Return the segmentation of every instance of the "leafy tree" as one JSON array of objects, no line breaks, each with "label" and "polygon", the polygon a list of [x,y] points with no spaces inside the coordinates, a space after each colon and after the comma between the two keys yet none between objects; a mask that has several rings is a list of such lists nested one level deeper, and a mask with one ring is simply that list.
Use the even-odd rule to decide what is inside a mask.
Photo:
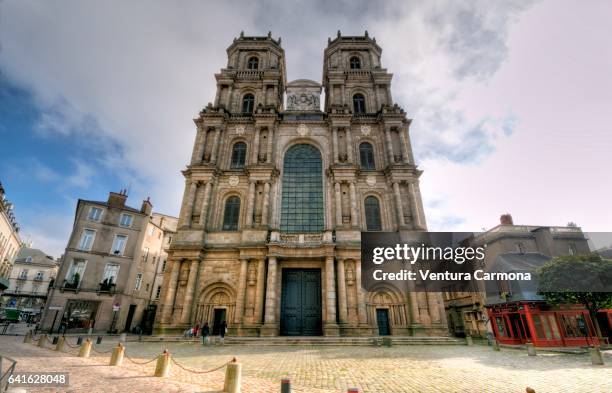
[{"label": "leafy tree", "polygon": [[581,304],[587,309],[595,327],[597,334],[601,339],[601,331],[596,316],[599,310],[612,307],[612,260],[604,259],[597,253],[583,255],[574,255],[557,257],[548,262],[538,269],[539,284],[538,291],[545,296],[548,302],[555,304]]}]

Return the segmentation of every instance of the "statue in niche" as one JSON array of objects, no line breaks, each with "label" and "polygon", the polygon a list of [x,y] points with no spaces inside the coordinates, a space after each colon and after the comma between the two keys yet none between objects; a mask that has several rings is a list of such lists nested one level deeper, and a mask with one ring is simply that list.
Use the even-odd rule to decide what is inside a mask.
[{"label": "statue in niche", "polygon": [[346,264],[345,278],[348,285],[353,285],[355,281],[355,273],[352,262],[350,262]]},{"label": "statue in niche", "polygon": [[248,271],[247,277],[248,285],[250,285],[251,286],[256,284],[257,277],[257,273],[256,268],[254,264],[250,264]]}]

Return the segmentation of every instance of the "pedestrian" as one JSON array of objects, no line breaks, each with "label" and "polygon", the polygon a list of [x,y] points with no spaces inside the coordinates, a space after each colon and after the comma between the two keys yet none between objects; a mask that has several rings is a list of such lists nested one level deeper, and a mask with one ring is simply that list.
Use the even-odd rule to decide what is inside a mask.
[{"label": "pedestrian", "polygon": [[224,345],[224,337],[227,332],[227,326],[226,321],[222,321],[219,328],[220,344],[223,345]]},{"label": "pedestrian", "polygon": [[208,346],[209,344],[210,327],[209,326],[207,321],[202,328],[202,342],[203,346],[204,344]]},{"label": "pedestrian", "polygon": [[200,333],[200,327],[199,323],[195,325],[194,332],[194,337],[197,338],[199,333]]}]

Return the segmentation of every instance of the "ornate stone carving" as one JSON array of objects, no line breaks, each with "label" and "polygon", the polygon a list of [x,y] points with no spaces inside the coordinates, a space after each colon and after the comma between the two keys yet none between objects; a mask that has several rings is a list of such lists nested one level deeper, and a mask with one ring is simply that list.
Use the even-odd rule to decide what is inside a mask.
[{"label": "ornate stone carving", "polygon": [[345,277],[347,285],[351,286],[354,285],[355,281],[355,271],[352,262],[347,262],[345,265]]},{"label": "ornate stone carving", "polygon": [[230,175],[228,182],[231,187],[235,187],[239,184],[239,180],[240,181],[238,176],[232,175],[231,177]]},{"label": "ornate stone carving", "polygon": [[244,134],[246,129],[244,125],[237,125],[235,130],[238,135],[242,135]]},{"label": "ornate stone carving", "polygon": [[361,129],[361,133],[365,136],[369,136],[371,133],[371,127],[368,125],[362,125],[360,129]]},{"label": "ornate stone carving", "polygon": [[257,268],[254,263],[250,263],[249,265],[247,277],[247,281],[249,286],[252,286],[256,284],[257,278]]},{"label": "ornate stone carving", "polygon": [[306,124],[301,123],[303,124],[299,124],[297,128],[297,133],[301,136],[303,137],[307,135],[309,130]]},{"label": "ornate stone carving", "polygon": [[372,188],[376,187],[376,182],[377,184],[376,177],[373,175],[368,175],[366,178],[366,183]]},{"label": "ornate stone carving", "polygon": [[287,102],[286,109],[289,111],[320,111],[320,100],[321,86],[316,82],[308,80],[297,80],[289,83],[287,86]]}]

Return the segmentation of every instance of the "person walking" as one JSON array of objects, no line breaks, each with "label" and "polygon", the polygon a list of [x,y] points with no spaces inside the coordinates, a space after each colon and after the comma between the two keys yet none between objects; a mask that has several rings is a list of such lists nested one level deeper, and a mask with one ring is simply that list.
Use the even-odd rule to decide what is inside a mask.
[{"label": "person walking", "polygon": [[227,325],[226,321],[222,321],[219,328],[220,344],[223,345],[224,345],[224,338],[227,331]]},{"label": "person walking", "polygon": [[202,345],[209,345],[210,328],[207,321],[202,328]]}]

